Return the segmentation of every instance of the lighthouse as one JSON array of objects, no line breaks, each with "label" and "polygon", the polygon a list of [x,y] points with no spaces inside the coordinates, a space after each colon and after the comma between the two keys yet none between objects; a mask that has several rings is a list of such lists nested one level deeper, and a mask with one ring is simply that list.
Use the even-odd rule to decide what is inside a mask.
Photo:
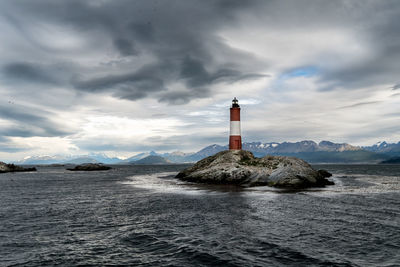
[{"label": "lighthouse", "polygon": [[238,101],[235,96],[232,101],[232,105],[230,109],[230,131],[229,146],[229,150],[241,150],[242,148],[241,134],[240,119],[240,107],[238,103]]}]

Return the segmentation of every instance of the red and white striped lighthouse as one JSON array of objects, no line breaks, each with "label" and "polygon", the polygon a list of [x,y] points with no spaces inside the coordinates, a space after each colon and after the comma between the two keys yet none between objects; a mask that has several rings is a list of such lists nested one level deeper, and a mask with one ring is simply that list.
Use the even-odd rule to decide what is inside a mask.
[{"label": "red and white striped lighthouse", "polygon": [[238,101],[235,97],[232,101],[232,106],[230,109],[230,128],[229,149],[232,150],[241,150],[242,148],[241,134],[240,119],[240,107],[238,103]]}]

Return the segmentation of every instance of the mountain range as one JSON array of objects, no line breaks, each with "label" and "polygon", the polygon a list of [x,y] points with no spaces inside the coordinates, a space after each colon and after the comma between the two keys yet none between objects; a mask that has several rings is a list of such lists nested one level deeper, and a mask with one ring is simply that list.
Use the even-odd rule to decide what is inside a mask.
[{"label": "mountain range", "polygon": [[374,152],[380,153],[384,153],[396,156],[400,155],[400,142],[396,143],[388,143],[384,141],[383,142],[379,142],[377,143],[372,146],[367,146],[363,147],[363,149]]},{"label": "mountain range", "polygon": [[31,156],[27,157],[22,160],[14,162],[17,164],[35,165],[56,164],[70,164],[93,163],[117,164],[123,161],[119,158],[113,157],[109,157],[105,154],[101,153],[90,153],[92,154],[73,156],[75,155],[57,155],[51,156],[47,155],[43,156]]},{"label": "mountain range", "polygon": [[[400,142],[396,143],[379,142],[371,146],[355,146],[345,143],[335,143],[328,141],[322,141],[318,143],[308,140],[297,142],[284,142],[280,143],[276,142],[265,143],[259,142],[246,142],[242,144],[242,149],[250,151],[257,157],[261,157],[267,155],[276,155],[293,156],[301,158],[311,163],[377,163],[391,158],[400,156]],[[170,153],[158,153],[154,151],[140,153],[126,159],[122,159],[115,157],[109,157],[105,154],[101,153],[92,153],[87,155],[73,156],[63,156],[59,155],[51,156],[31,156],[14,163],[21,164],[37,165],[42,164],[70,164],[93,163],[116,164],[156,164],[189,163],[194,162],[224,150],[228,150],[228,145],[222,146],[217,144],[213,144],[193,153],[186,153],[177,151]]]},{"label": "mountain range", "polygon": [[152,155],[148,156],[139,160],[138,160],[131,162],[132,164],[141,165],[153,165],[158,164],[156,165],[163,164],[171,164],[172,162],[168,160],[161,156],[155,155]]}]

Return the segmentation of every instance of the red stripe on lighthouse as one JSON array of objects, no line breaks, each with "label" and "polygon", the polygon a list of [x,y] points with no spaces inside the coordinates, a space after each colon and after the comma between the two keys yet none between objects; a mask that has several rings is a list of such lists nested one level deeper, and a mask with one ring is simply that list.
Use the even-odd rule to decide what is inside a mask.
[{"label": "red stripe on lighthouse", "polygon": [[232,101],[232,106],[230,109],[230,128],[229,149],[231,150],[241,150],[242,148],[240,120],[240,107],[236,98]]},{"label": "red stripe on lighthouse", "polygon": [[240,121],[240,108],[230,108],[230,121]]},{"label": "red stripe on lighthouse", "polygon": [[238,136],[230,136],[229,141],[229,149],[232,150],[241,150],[242,148],[242,144],[241,137],[240,135]]}]

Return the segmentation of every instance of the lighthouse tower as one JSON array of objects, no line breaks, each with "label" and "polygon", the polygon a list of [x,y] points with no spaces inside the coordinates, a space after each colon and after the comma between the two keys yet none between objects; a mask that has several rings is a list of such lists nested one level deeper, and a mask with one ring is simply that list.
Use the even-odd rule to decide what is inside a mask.
[{"label": "lighthouse tower", "polygon": [[238,101],[235,97],[232,101],[232,106],[230,109],[230,128],[229,149],[232,150],[241,150],[242,148],[241,134],[240,119],[240,107],[238,103]]}]

